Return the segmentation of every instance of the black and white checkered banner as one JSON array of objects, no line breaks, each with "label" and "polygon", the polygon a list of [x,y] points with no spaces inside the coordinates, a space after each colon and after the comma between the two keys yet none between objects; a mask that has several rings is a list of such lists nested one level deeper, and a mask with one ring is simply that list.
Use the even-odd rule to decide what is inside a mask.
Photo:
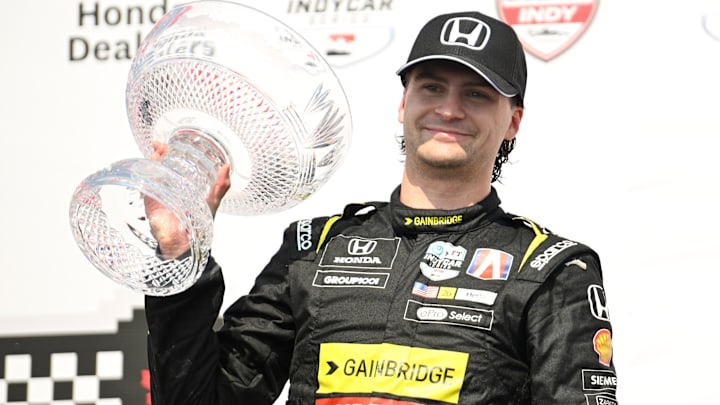
[{"label": "black and white checkered banner", "polygon": [[149,375],[147,369],[146,342],[147,330],[142,310],[135,310],[132,322],[120,322],[117,334],[11,337],[0,337],[0,404],[15,405],[135,405],[150,404],[149,390]]}]

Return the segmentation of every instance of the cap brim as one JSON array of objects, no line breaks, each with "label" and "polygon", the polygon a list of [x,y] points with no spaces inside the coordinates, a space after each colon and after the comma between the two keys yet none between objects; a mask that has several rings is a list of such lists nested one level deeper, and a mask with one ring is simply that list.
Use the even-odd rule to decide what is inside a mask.
[{"label": "cap brim", "polygon": [[513,97],[519,94],[519,91],[498,75],[483,66],[477,66],[470,62],[462,58],[456,56],[442,55],[430,55],[421,58],[415,59],[401,66],[396,72],[396,74],[401,75],[411,67],[423,62],[431,60],[443,60],[452,61],[463,65],[469,68],[485,79],[488,83],[502,95],[506,97]]}]

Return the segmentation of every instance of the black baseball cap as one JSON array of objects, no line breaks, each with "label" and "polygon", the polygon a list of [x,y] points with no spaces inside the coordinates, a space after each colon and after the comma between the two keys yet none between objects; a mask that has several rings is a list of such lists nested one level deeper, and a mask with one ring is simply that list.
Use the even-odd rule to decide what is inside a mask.
[{"label": "black baseball cap", "polygon": [[471,11],[445,14],[435,17],[425,24],[418,34],[406,63],[395,72],[403,78],[409,69],[419,63],[430,60],[448,60],[463,64],[483,77],[501,94],[507,97],[518,97],[519,103],[523,105],[526,84],[527,70],[523,48],[514,30],[506,23],[478,12]]}]

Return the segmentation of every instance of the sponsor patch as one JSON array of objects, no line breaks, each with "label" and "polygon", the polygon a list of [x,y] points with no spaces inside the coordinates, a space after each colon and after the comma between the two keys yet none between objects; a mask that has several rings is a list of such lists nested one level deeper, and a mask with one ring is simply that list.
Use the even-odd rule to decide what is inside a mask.
[{"label": "sponsor patch", "polygon": [[335,397],[333,398],[323,398],[315,400],[315,405],[425,405],[420,403],[396,400],[384,398],[370,397]]},{"label": "sponsor patch", "polygon": [[466,272],[469,275],[482,280],[507,280],[513,261],[513,256],[503,251],[493,249],[481,248],[476,250],[472,260]]},{"label": "sponsor patch", "polygon": [[550,260],[558,254],[566,249],[576,245],[579,243],[567,240],[563,240],[558,242],[547,248],[544,252],[533,258],[530,264],[531,267],[539,271],[541,271]]},{"label": "sponsor patch", "polygon": [[339,235],[334,237],[327,243],[319,263],[320,267],[351,268],[382,269],[391,269],[399,247],[399,238],[367,238]]},{"label": "sponsor patch", "polygon": [[582,370],[583,386],[583,390],[589,391],[610,390],[615,391],[617,387],[617,380],[616,375],[613,371],[609,370],[585,369]]},{"label": "sponsor patch", "polygon": [[546,0],[498,0],[498,8],[501,19],[513,27],[516,32],[526,51],[545,61],[549,61],[566,50],[577,41],[580,36],[585,32],[596,10],[598,0],[555,0],[550,2]]},{"label": "sponsor patch", "polygon": [[419,282],[415,282],[412,293],[415,295],[425,298],[435,298],[439,299],[467,301],[481,303],[487,305],[493,305],[497,296],[497,293],[492,291],[452,287],[432,286]]},{"label": "sponsor patch", "polygon": [[589,286],[587,291],[590,310],[593,316],[597,319],[605,321],[610,321],[609,311],[606,303],[606,299],[604,290],[602,286],[593,284]]},{"label": "sponsor patch", "polygon": [[296,237],[297,241],[297,247],[298,251],[309,251],[312,247],[312,233],[311,220],[306,219],[298,221],[297,226],[297,233]]},{"label": "sponsor patch", "polygon": [[399,396],[457,404],[465,375],[469,356],[467,353],[396,345],[387,343],[378,344],[324,343],[320,346],[317,394],[360,394],[381,393]]},{"label": "sponsor patch", "polygon": [[448,242],[437,241],[430,244],[427,249],[420,266],[421,271],[424,276],[434,281],[438,281],[450,279],[458,276],[463,264],[467,253],[466,249],[460,246],[456,246]]},{"label": "sponsor patch", "polygon": [[614,395],[606,394],[586,394],[586,401],[588,405],[617,405],[618,403]]},{"label": "sponsor patch", "polygon": [[404,315],[405,320],[421,323],[431,323],[444,324],[467,327],[485,330],[491,330],[494,314],[492,310],[479,309],[467,307],[448,305],[428,304],[412,300],[408,300]]},{"label": "sponsor patch", "polygon": [[495,301],[497,297],[497,293],[492,291],[472,289],[458,288],[457,293],[455,297],[456,300],[475,302],[491,306],[494,305]]},{"label": "sponsor patch", "polygon": [[447,287],[441,286],[438,293],[438,299],[454,299],[455,296],[457,292],[457,288],[453,287]]},{"label": "sponsor patch", "polygon": [[607,329],[604,328],[597,331],[594,336],[593,341],[593,346],[595,351],[599,356],[598,360],[601,365],[609,366],[612,358],[612,351],[613,353],[611,336],[611,332]]},{"label": "sponsor patch", "polygon": [[385,289],[390,273],[351,272],[345,271],[338,271],[328,270],[330,271],[317,270],[313,282],[313,286],[320,287],[343,287],[378,288]]},{"label": "sponsor patch", "polygon": [[454,215],[450,216],[427,216],[405,217],[405,226],[426,227],[437,227],[457,225],[463,222],[463,215]]}]

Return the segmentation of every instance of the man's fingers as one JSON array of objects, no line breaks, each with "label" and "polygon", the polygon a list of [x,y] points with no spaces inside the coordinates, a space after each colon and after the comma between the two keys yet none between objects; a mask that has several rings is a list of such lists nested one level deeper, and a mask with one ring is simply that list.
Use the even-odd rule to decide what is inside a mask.
[{"label": "man's fingers", "polygon": [[217,179],[215,186],[216,189],[220,198],[224,197],[224,196],[229,189],[231,185],[230,176],[230,164],[225,164],[219,169]]},{"label": "man's fingers", "polygon": [[167,144],[156,140],[151,142],[153,147],[154,153],[151,155],[150,160],[158,161],[161,160],[162,156],[167,152]]},{"label": "man's fingers", "polygon": [[210,191],[206,200],[214,217],[223,198],[229,189],[231,184],[229,175],[230,171],[230,165],[225,163],[218,171],[216,182]]},{"label": "man's fingers", "polygon": [[[214,217],[221,202],[229,189],[231,184],[230,177],[230,165],[225,163],[218,171],[216,181],[207,196],[206,201],[211,210]],[[167,151],[168,145],[157,140],[152,142],[154,152],[149,159],[159,162]]]}]

